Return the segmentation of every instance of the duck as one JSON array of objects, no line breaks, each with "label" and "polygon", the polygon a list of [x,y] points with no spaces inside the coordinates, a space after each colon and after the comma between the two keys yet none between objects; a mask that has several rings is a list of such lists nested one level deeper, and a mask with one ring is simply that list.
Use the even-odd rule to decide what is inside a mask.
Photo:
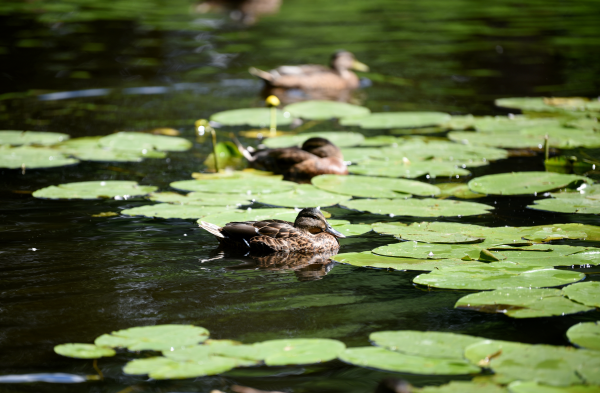
[{"label": "duck", "polygon": [[355,73],[351,71],[353,69],[358,71],[367,72],[370,68],[362,63],[356,60],[353,54],[345,50],[338,50],[331,55],[330,67],[314,64],[290,66],[286,65],[278,67],[269,71],[265,71],[252,67],[248,70],[251,74],[264,80],[269,87],[280,87],[289,89],[293,88],[312,91],[317,90],[338,90],[357,89],[360,84],[359,79]]},{"label": "duck", "polygon": [[222,247],[239,249],[262,253],[285,252],[316,253],[333,252],[339,250],[339,243],[338,238],[345,238],[343,234],[332,228],[321,212],[320,207],[314,208],[305,208],[301,210],[293,223],[287,221],[274,219],[258,221],[231,222],[222,227],[201,220],[199,226],[216,237]]},{"label": "duck", "polygon": [[239,149],[249,162],[249,166],[256,169],[272,172],[276,174],[283,174],[285,180],[310,180],[312,177],[323,174],[329,174],[348,175],[348,170],[343,158],[341,150],[326,138],[314,137],[306,140],[300,148],[296,147],[269,149],[261,150],[251,153],[240,144],[237,145]]}]

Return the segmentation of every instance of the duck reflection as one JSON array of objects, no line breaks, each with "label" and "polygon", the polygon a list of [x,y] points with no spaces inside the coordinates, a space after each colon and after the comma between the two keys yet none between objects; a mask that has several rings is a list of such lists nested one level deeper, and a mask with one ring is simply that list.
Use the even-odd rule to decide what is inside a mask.
[{"label": "duck reflection", "polygon": [[243,24],[250,25],[255,24],[259,17],[278,13],[281,5],[281,0],[207,0],[199,3],[195,6],[195,10],[200,13],[219,12],[223,13],[228,12],[231,19],[242,22]]}]

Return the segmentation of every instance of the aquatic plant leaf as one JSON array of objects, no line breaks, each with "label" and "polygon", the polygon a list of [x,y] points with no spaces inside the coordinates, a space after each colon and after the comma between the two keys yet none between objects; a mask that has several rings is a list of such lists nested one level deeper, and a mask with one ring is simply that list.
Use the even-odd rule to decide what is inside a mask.
[{"label": "aquatic plant leaf", "polygon": [[[235,126],[248,125],[254,127],[266,127],[270,125],[271,119],[271,108],[245,108],[243,109],[238,109],[222,111],[211,115],[210,120],[217,122],[225,126]],[[276,120],[278,126],[288,125],[292,123],[293,118],[289,112],[286,112],[276,109]]]},{"label": "aquatic plant leaf", "polygon": [[223,226],[229,222],[254,221],[273,219],[288,221],[293,223],[298,214],[296,210],[291,209],[275,208],[254,209],[248,208],[250,209],[234,209],[220,213],[216,212],[209,215],[201,220],[220,226]]},{"label": "aquatic plant leaf", "polygon": [[286,191],[291,191],[296,187],[296,183],[290,182],[267,176],[248,176],[250,177],[232,178],[225,178],[216,180],[191,180],[177,181],[170,184],[172,188],[188,191],[206,192],[208,193],[245,194],[249,197],[256,194],[282,193]]},{"label": "aquatic plant leaf", "polygon": [[270,148],[281,148],[297,146],[299,147],[308,139],[315,137],[325,138],[338,147],[349,147],[358,145],[362,143],[364,139],[363,135],[356,132],[334,131],[325,131],[321,132],[314,132],[266,139],[263,143],[266,146]]},{"label": "aquatic plant leaf", "polygon": [[401,270],[430,271],[444,267],[470,265],[477,265],[482,262],[470,261],[465,261],[457,259],[443,259],[438,260],[426,259],[415,259],[407,258],[387,257],[374,254],[370,251],[355,253],[341,253],[331,257],[336,261],[362,267],[383,268],[388,269]]},{"label": "aquatic plant leaf", "polygon": [[373,113],[367,116],[356,118],[347,118],[340,121],[341,125],[357,125],[363,128],[374,129],[405,128],[413,128],[440,125],[451,119],[449,114],[438,112],[386,112],[384,113]]},{"label": "aquatic plant leaf", "polygon": [[356,147],[354,148],[342,148],[341,151],[345,160],[350,161],[354,163],[359,162],[364,160],[368,160],[372,158],[385,160],[387,156],[386,156],[381,148],[369,147]]},{"label": "aquatic plant leaf", "polygon": [[83,137],[70,139],[52,147],[63,153],[85,161],[112,162],[140,162],[145,158],[162,158],[166,157],[166,153],[150,149],[133,150],[123,149],[119,149],[119,146],[111,147],[100,146],[100,141],[103,137],[98,136],[94,137]]},{"label": "aquatic plant leaf", "polygon": [[517,97],[513,98],[504,98],[495,100],[495,104],[500,107],[516,109],[520,109],[525,112],[554,112],[577,111],[585,111],[594,108],[594,103],[587,98],[575,97],[555,97],[551,98],[541,97]]},{"label": "aquatic plant leaf", "polygon": [[340,232],[346,236],[358,236],[366,233],[372,230],[371,226],[367,224],[344,224],[340,225],[334,225],[334,229]]},{"label": "aquatic plant leaf", "polygon": [[13,148],[0,146],[0,168],[17,169],[26,169],[49,168],[71,165],[79,163],[79,160],[70,158],[58,151],[48,148],[38,148],[26,146]]},{"label": "aquatic plant leaf", "polygon": [[552,127],[559,127],[561,124],[561,119],[557,117],[530,117],[526,115],[514,115],[510,116],[492,116],[474,117],[471,129],[472,128],[476,129],[477,131],[490,134],[511,132],[512,133],[518,133],[523,130],[531,128]]},{"label": "aquatic plant leaf", "polygon": [[510,393],[600,393],[600,386],[583,385],[561,386],[551,386],[532,381],[514,381],[507,386]]},{"label": "aquatic plant leaf", "polygon": [[596,307],[600,307],[600,282],[591,281],[568,286],[563,289],[563,293],[572,300],[583,304],[589,306]]},{"label": "aquatic plant leaf", "polygon": [[191,325],[183,325],[168,324],[164,325],[160,325],[131,328],[112,332],[110,335],[106,334],[98,337],[94,343],[99,346],[120,347],[127,347],[130,351],[153,350],[159,351],[168,350],[177,350],[185,347],[192,346],[204,341],[208,338],[209,332],[204,328]]},{"label": "aquatic plant leaf", "polygon": [[480,255],[482,248],[475,245],[465,244],[436,244],[422,243],[414,241],[406,241],[378,247],[372,250],[373,253],[379,255],[406,258],[425,259],[457,259],[476,260]]},{"label": "aquatic plant leaf", "polygon": [[450,267],[433,271],[429,273],[420,275],[414,278],[413,282],[431,287],[451,289],[482,290],[520,288],[538,288],[559,286],[573,283],[585,279],[585,274],[576,272],[559,270],[548,268],[521,267],[513,263],[507,262],[495,262],[484,265],[460,267]]},{"label": "aquatic plant leaf", "polygon": [[441,225],[436,232],[428,229],[425,225],[421,226],[415,223],[409,226],[406,226],[399,223],[376,223],[371,225],[375,232],[393,235],[404,240],[410,240],[428,243],[472,243],[483,242],[483,238],[457,232],[455,225],[449,225],[445,228]]},{"label": "aquatic plant leaf", "polygon": [[411,355],[376,347],[360,347],[347,349],[339,357],[340,360],[357,366],[374,368],[387,371],[429,375],[457,375],[472,374],[480,372],[480,368],[473,365],[468,362],[457,359],[448,359],[427,357]]},{"label": "aquatic plant leaf", "polygon": [[213,206],[235,206],[248,205],[253,203],[253,197],[243,194],[222,194],[198,192],[192,192],[185,195],[173,192],[157,192],[149,194],[148,198],[153,201],[166,203],[188,205]]},{"label": "aquatic plant leaf", "polygon": [[340,194],[362,197],[407,198],[412,194],[423,196],[437,195],[440,191],[437,187],[421,182],[402,179],[379,178],[375,177],[359,176],[320,175],[312,178],[312,184],[321,189]]},{"label": "aquatic plant leaf", "polygon": [[389,135],[378,135],[376,136],[366,137],[360,145],[362,147],[384,146],[391,145],[396,145],[402,143],[404,143],[405,139],[396,137]]},{"label": "aquatic plant leaf", "polygon": [[148,374],[151,378],[158,379],[178,379],[191,378],[208,375],[216,375],[230,370],[237,366],[234,359],[216,356],[212,356],[205,359],[199,359],[192,362],[179,362],[163,357],[154,357],[143,359],[138,359],[128,362],[122,370],[127,374]]},{"label": "aquatic plant leaf", "polygon": [[264,171],[252,168],[244,168],[246,169],[233,171],[231,170],[224,170],[217,173],[197,173],[199,172],[192,173],[192,178],[199,180],[212,180],[230,178],[228,179],[239,178],[247,178],[259,176],[263,176],[281,180],[283,179],[283,175],[278,175],[271,173],[273,172]]},{"label": "aquatic plant leaf", "polygon": [[579,323],[569,328],[566,334],[570,342],[580,347],[600,351],[600,325],[596,322],[585,322],[583,323]]},{"label": "aquatic plant leaf", "polygon": [[255,359],[252,357],[253,351],[252,353],[253,346],[247,345],[217,344],[219,345],[198,345],[174,351],[163,351],[163,356],[179,362],[187,362],[185,361],[200,362],[207,361],[216,356],[225,357],[235,361],[237,367],[255,365],[262,359]]},{"label": "aquatic plant leaf", "polygon": [[19,145],[36,145],[47,146],[56,144],[66,140],[70,137],[68,134],[52,132],[21,131],[8,130],[2,130],[0,133],[0,145],[10,145],[14,146]]},{"label": "aquatic plant leaf", "polygon": [[145,195],[156,190],[156,186],[143,186],[133,181],[108,181],[90,181],[69,183],[46,187],[35,191],[32,195],[37,198],[52,199],[98,199],[113,198],[119,200],[125,200],[131,197]]},{"label": "aquatic plant leaf", "polygon": [[330,339],[281,339],[279,340],[270,340],[254,344],[260,356],[264,358],[265,364],[269,366],[279,366],[295,364],[308,364],[324,362],[335,359],[346,347],[342,342]]},{"label": "aquatic plant leaf", "polygon": [[474,199],[484,197],[486,196],[484,194],[476,193],[470,190],[467,184],[459,183],[437,183],[436,186],[440,188],[441,192],[438,196],[442,198],[449,197],[454,197],[462,199]]},{"label": "aquatic plant leaf", "polygon": [[583,197],[594,200],[600,200],[600,184],[592,184],[594,185],[587,184],[583,184],[575,190],[561,190],[561,192],[555,192],[551,193],[551,196],[558,199],[578,199]]},{"label": "aquatic plant leaf", "polygon": [[342,102],[319,100],[310,100],[294,103],[286,106],[282,109],[288,112],[294,117],[313,120],[325,120],[333,118],[358,117],[366,116],[370,114],[370,110],[365,107]]},{"label": "aquatic plant leaf", "polygon": [[569,127],[574,127],[580,129],[587,129],[596,130],[596,131],[600,130],[600,123],[597,118],[580,118],[578,119],[572,120],[566,123],[565,125]]},{"label": "aquatic plant leaf", "polygon": [[489,313],[501,313],[513,318],[531,318],[538,317],[559,316],[593,310],[593,308],[584,306],[566,299],[560,290],[554,289],[539,289],[518,288],[514,289],[506,289],[475,293],[463,297],[456,302],[455,308],[471,310]]},{"label": "aquatic plant leaf", "polygon": [[499,160],[508,157],[508,151],[494,147],[476,146],[435,139],[431,140],[416,139],[412,138],[406,140],[406,142],[393,147],[387,147],[381,148],[384,157],[405,158],[411,162],[422,160],[433,160],[445,162],[456,166],[459,165],[464,168],[484,165],[489,161]]},{"label": "aquatic plant leaf", "polygon": [[543,148],[545,141],[544,135],[521,135],[514,132],[498,132],[490,133],[463,131],[450,131],[447,136],[450,140],[467,145],[487,147],[492,147],[518,149],[524,149],[535,148],[539,149]]},{"label": "aquatic plant leaf", "polygon": [[551,198],[538,200],[534,201],[533,205],[526,206],[531,209],[563,213],[586,214],[600,214],[600,199],[596,198],[588,198],[583,196],[579,198],[565,198],[555,199]]},{"label": "aquatic plant leaf", "polygon": [[113,349],[105,347],[98,346],[93,344],[77,343],[68,343],[55,346],[54,349],[55,352],[60,355],[74,358],[89,359],[95,359],[103,357],[110,357],[115,355],[116,353]]},{"label": "aquatic plant leaf", "polygon": [[296,186],[293,190],[282,193],[261,195],[256,197],[258,202],[269,205],[278,206],[300,208],[321,206],[322,207],[335,205],[349,200],[350,196],[332,193],[320,189],[308,184],[301,184]]},{"label": "aquatic plant leaf", "polygon": [[155,217],[169,219],[169,218],[190,219],[197,219],[206,216],[210,214],[221,213],[228,210],[232,210],[236,208],[236,206],[206,206],[191,204],[182,205],[168,204],[156,204],[152,205],[146,205],[122,210],[120,214],[131,216],[138,216]]},{"label": "aquatic plant leaf", "polygon": [[390,350],[418,356],[464,360],[463,354],[466,347],[482,340],[482,338],[467,335],[444,332],[439,332],[429,331],[425,332],[408,330],[402,331],[383,331],[371,333],[369,338],[375,345],[384,347]]},{"label": "aquatic plant leaf", "polygon": [[137,132],[120,132],[100,138],[98,142],[101,146],[121,150],[144,151],[154,150],[161,151],[185,151],[192,147],[192,143],[186,139],[179,137],[149,134]]},{"label": "aquatic plant leaf", "polygon": [[450,163],[431,161],[418,161],[414,162],[398,161],[364,160],[358,165],[353,165],[348,168],[349,173],[373,176],[400,177],[409,178],[415,178],[429,174],[433,178],[440,176],[467,176],[472,173],[464,168],[459,168],[455,165]]},{"label": "aquatic plant leaf", "polygon": [[449,200],[442,200],[427,198],[425,199],[410,199],[406,200],[396,199],[358,199],[342,203],[343,207],[378,214],[384,214],[392,216],[432,217],[453,216],[466,216],[488,214],[489,210],[493,210],[492,206],[473,202],[469,202]]},{"label": "aquatic plant leaf", "polygon": [[575,175],[563,174],[547,172],[534,172],[517,172],[497,174],[482,176],[469,181],[468,186],[472,191],[484,194],[493,195],[512,195],[535,194],[541,192],[549,191],[584,182],[592,184],[592,180],[586,177]]},{"label": "aquatic plant leaf", "polygon": [[418,390],[419,393],[479,393],[483,392],[488,393],[508,393],[507,389],[501,386],[486,382],[470,381],[451,381],[450,383],[438,386],[426,386]]},{"label": "aquatic plant leaf", "polygon": [[[241,168],[247,165],[244,158],[243,154],[239,151],[237,146],[233,142],[227,141],[225,142],[218,142],[215,148],[217,155],[217,160],[218,168],[221,170],[225,168]],[[214,153],[210,153],[203,163],[211,170],[216,170],[214,163]]]}]

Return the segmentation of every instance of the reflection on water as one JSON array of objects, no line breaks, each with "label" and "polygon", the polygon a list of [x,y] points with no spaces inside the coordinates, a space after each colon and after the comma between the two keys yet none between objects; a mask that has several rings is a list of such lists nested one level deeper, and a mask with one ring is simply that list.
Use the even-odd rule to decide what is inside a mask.
[{"label": "reflection on water", "polygon": [[195,6],[195,11],[200,13],[217,12],[228,12],[231,19],[242,22],[246,25],[253,25],[262,16],[276,14],[280,8],[282,0],[204,0]]}]

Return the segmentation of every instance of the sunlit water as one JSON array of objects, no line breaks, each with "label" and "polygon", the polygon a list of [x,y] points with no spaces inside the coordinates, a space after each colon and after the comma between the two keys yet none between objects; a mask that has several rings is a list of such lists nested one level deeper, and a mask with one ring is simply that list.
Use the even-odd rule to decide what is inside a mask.
[{"label": "sunlit water", "polygon": [[[0,129],[24,129],[66,132],[72,136],[105,135],[114,131],[172,127],[193,141],[193,121],[221,110],[261,105],[261,84],[245,72],[250,65],[267,68],[286,63],[326,63],[330,53],[343,46],[372,67],[371,86],[359,91],[355,99],[374,111],[399,110],[438,110],[452,113],[505,114],[509,111],[493,107],[493,98],[532,95],[597,95],[599,90],[600,36],[597,25],[600,5],[587,2],[531,2],[517,6],[508,2],[494,2],[495,6],[463,1],[384,1],[308,2],[285,0],[280,13],[247,27],[232,22],[222,15],[189,15],[187,4],[171,3],[161,15],[159,6],[146,2],[107,11],[105,4],[32,14],[21,3],[1,8],[0,63]],[[466,292],[417,288],[411,282],[418,273],[369,269],[337,264],[318,280],[308,281],[292,270],[239,269],[240,258],[215,259],[216,241],[192,220],[167,220],[120,216],[96,219],[91,215],[150,203],[140,199],[125,201],[53,201],[33,199],[29,193],[44,186],[83,180],[133,180],[167,189],[171,181],[189,179],[192,172],[203,170],[209,142],[200,140],[187,153],[170,153],[167,160],[149,160],[136,164],[81,163],[77,166],[27,172],[0,170],[0,374],[59,372],[83,375],[95,374],[91,361],[64,358],[53,353],[52,346],[67,342],[90,342],[101,334],[128,327],[164,323],[196,324],[210,329],[212,338],[236,339],[246,343],[282,337],[324,337],[342,340],[349,346],[368,345],[369,332],[408,329],[465,333],[484,337],[533,343],[568,344],[564,332],[574,323],[600,319],[598,311],[573,316],[520,320],[452,308]],[[129,357],[127,353],[98,361],[106,380],[82,385],[51,384],[0,385],[0,391],[119,391],[131,385],[142,391],[168,392],[221,390],[234,383],[270,390],[369,392],[388,374],[334,362],[318,366],[235,370],[224,375],[193,380],[149,382],[145,377],[125,376],[120,369]],[[497,207],[489,216],[446,220],[487,225],[533,225],[568,222],[598,224],[597,217],[550,213],[525,209],[534,198],[487,198],[477,201]],[[541,156],[505,160],[471,171],[477,176],[514,170],[544,170]],[[392,237],[371,234],[342,241],[341,252],[364,251],[395,241]],[[361,216],[339,209],[330,209],[334,216],[357,223],[373,221],[381,217]],[[404,375],[413,385],[440,384],[448,378]],[[343,129],[337,123],[323,122],[310,131]]]}]

